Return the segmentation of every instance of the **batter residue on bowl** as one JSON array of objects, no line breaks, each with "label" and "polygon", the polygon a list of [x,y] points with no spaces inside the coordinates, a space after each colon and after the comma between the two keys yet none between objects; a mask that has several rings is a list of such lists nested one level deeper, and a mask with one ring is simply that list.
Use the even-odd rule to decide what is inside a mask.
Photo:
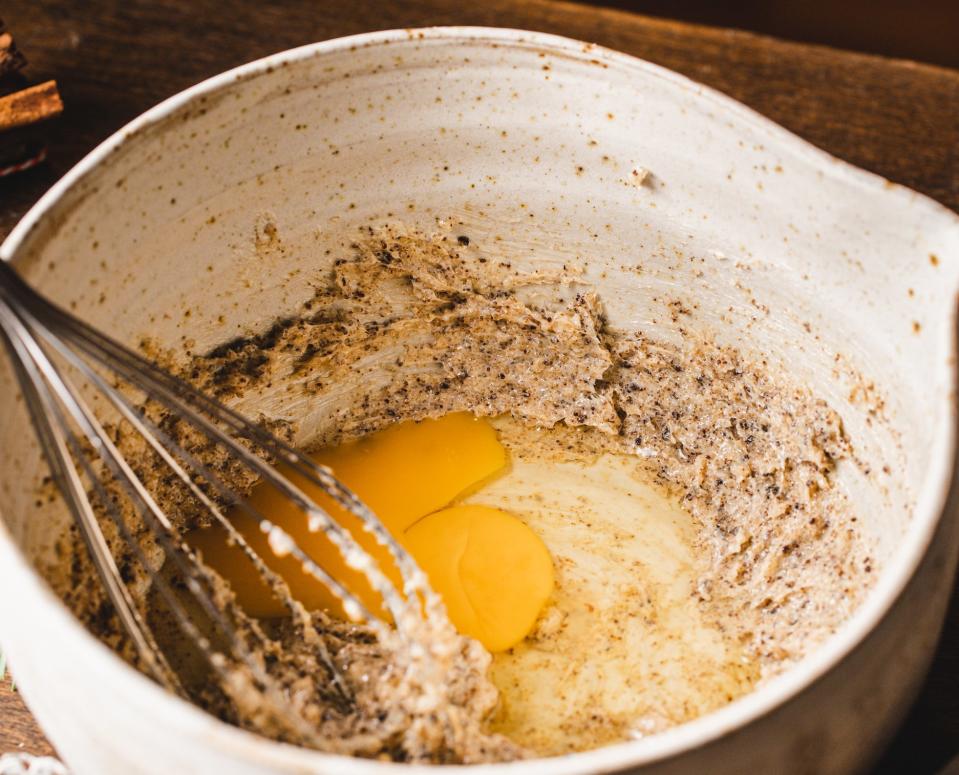
[{"label": "batter residue on bowl", "polygon": [[[231,723],[287,741],[349,754],[402,761],[479,762],[567,752],[656,733],[721,706],[786,668],[821,643],[855,609],[870,580],[870,547],[858,531],[854,508],[834,482],[835,465],[852,454],[839,417],[824,402],[747,353],[684,334],[680,344],[652,340],[642,331],[613,331],[604,321],[602,300],[573,267],[530,274],[486,255],[481,244],[448,234],[428,236],[380,226],[359,236],[315,283],[315,292],[299,314],[198,356],[159,352],[145,339],[144,350],[249,416],[259,416],[308,449],[333,448],[400,423],[464,412],[490,418],[510,465],[462,501],[508,512],[543,541],[553,561],[554,585],[530,633],[519,643],[490,655],[479,642],[448,630],[440,631],[443,675],[432,686],[434,706],[420,704],[426,679],[416,678],[416,657],[365,629],[319,611],[295,619],[243,620],[243,627],[263,627],[273,640],[270,667],[311,723],[309,735],[272,717],[241,689],[216,691],[204,685],[202,669],[193,669],[192,697]],[[63,596],[91,628],[134,659],[96,585],[82,544],[71,533],[60,542],[61,566],[52,576]],[[163,623],[148,578],[123,555],[120,566],[137,579],[140,603],[162,630],[188,676],[195,658]],[[184,531],[203,527],[194,503],[169,489],[164,507],[176,513]],[[146,477],[164,493],[164,485],[133,438],[119,439]],[[350,701],[331,696],[325,658],[343,668]],[[224,461],[194,441],[191,448],[230,476]],[[158,420],[191,444],[176,422],[157,413]]]}]

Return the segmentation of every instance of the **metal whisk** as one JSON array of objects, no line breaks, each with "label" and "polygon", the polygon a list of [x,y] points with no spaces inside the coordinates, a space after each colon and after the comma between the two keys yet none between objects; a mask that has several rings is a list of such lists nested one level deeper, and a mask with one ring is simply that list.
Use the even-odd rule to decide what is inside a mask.
[{"label": "metal whisk", "polygon": [[[429,653],[430,632],[423,622],[449,623],[424,574],[373,513],[325,467],[319,466],[272,434],[46,300],[26,284],[10,266],[0,260],[0,326],[46,460],[85,541],[115,612],[149,673],[169,690],[189,696],[119,570],[100,521],[109,519],[132,556],[142,565],[185,635],[203,654],[223,683],[236,679],[231,666],[244,666],[251,686],[272,702],[275,714],[300,736],[310,740],[309,722],[294,713],[286,696],[256,652],[265,636],[256,622],[238,632],[237,621],[250,622],[194,553],[150,490],[118,448],[93,393],[104,398],[112,416],[139,435],[155,456],[253,563],[258,572],[299,621],[308,614],[290,596],[284,580],[271,571],[224,515],[225,508],[237,506],[256,519],[276,553],[296,556],[305,570],[336,594],[350,618],[368,623],[378,635],[403,638]],[[229,454],[230,459],[298,505],[313,531],[322,531],[339,550],[348,566],[361,571],[381,597],[393,620],[393,628],[374,617],[361,601],[305,553],[289,534],[254,507],[144,409],[144,401],[131,398],[131,388]],[[321,489],[361,521],[365,529],[390,552],[401,574],[403,588],[398,590],[354,537],[277,468],[280,462]],[[185,606],[181,596],[145,553],[118,506],[117,493],[127,499],[181,577],[196,605]],[[321,642],[317,644],[318,660],[327,672],[329,696],[346,707],[351,700],[349,688]],[[73,378],[82,376],[82,390]],[[208,621],[197,621],[197,611]]]}]

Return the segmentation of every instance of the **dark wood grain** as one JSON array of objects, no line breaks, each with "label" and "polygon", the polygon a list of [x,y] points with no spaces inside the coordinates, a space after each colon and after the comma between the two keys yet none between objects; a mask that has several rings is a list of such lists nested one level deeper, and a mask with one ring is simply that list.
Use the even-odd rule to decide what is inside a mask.
[{"label": "dark wood grain", "polygon": [[[38,196],[96,143],[157,101],[219,71],[272,52],[316,40],[377,29],[445,24],[508,26],[552,32],[609,46],[667,66],[733,96],[833,154],[923,192],[959,212],[959,72],[929,66],[782,42],[745,33],[650,19],[626,13],[546,0],[463,2],[459,0],[353,0],[343,3],[291,0],[287,2],[200,0],[93,0],[83,3],[67,0],[20,0],[3,4],[4,19],[31,63],[26,71],[32,82],[57,78],[67,110],[53,131],[50,163],[22,175],[0,179],[0,234],[5,234]],[[940,651],[921,699],[880,766],[880,771],[930,773],[959,750],[959,604],[954,603]],[[48,750],[17,696],[0,689],[0,750]]]},{"label": "dark wood grain", "polygon": [[11,687],[9,681],[0,681],[0,754],[7,752],[25,752],[37,755],[53,755],[53,748],[47,741],[37,723],[23,703],[19,695]]}]

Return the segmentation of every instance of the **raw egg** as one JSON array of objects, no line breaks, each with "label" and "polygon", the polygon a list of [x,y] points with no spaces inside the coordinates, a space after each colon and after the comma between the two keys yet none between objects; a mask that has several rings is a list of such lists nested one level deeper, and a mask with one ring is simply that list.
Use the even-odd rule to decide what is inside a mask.
[{"label": "raw egg", "polygon": [[404,535],[403,542],[428,576],[432,585],[443,598],[451,620],[459,632],[479,640],[492,653],[509,649],[523,639],[532,628],[553,587],[552,560],[544,543],[522,522],[505,511],[481,505],[460,505],[433,513],[414,524]]},{"label": "raw egg", "polygon": [[[437,419],[401,423],[351,443],[321,450],[310,457],[328,467],[377,514],[386,527],[414,556],[445,603],[451,620],[460,632],[480,640],[491,652],[511,648],[528,634],[553,588],[553,570],[550,556],[541,539],[520,520],[505,511],[478,505],[444,507],[473,492],[507,467],[507,454],[489,423],[466,413],[456,413]],[[284,529],[319,566],[358,596],[370,611],[386,618],[381,599],[362,575],[346,566],[338,551],[323,534],[309,531],[306,516],[270,485],[259,484],[248,499],[259,512]],[[263,618],[284,616],[288,612],[260,578],[241,549],[229,545],[224,528],[217,526],[192,531],[187,541],[202,554],[204,561],[228,581],[242,606],[251,615]],[[342,605],[327,587],[304,571],[294,556],[277,557],[272,551],[256,520],[237,508],[226,516],[269,566],[286,580],[294,597],[310,610],[321,609],[342,617]],[[317,488],[285,466],[277,468],[354,535],[387,574],[399,584],[399,574],[386,549],[378,545],[355,518]]]}]

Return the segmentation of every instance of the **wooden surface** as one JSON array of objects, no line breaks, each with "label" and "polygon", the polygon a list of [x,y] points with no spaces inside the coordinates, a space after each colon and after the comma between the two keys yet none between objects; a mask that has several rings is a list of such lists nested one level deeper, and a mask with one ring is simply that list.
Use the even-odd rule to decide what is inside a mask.
[{"label": "wooden surface", "polygon": [[[34,83],[56,77],[67,110],[53,132],[49,164],[21,175],[0,179],[0,235],[5,235],[21,215],[68,168],[115,129],[161,99],[215,73],[266,54],[316,40],[378,29],[444,24],[469,24],[525,28],[557,33],[619,49],[671,68],[733,96],[831,153],[925,193],[959,212],[959,72],[774,40],[737,32],[654,20],[634,15],[548,0],[463,2],[459,0],[417,0],[322,2],[314,0],[262,3],[257,0],[123,1],[15,0],[3,4],[3,17],[31,64],[25,72]],[[878,767],[879,772],[931,773],[959,750],[959,603],[954,602],[940,651],[920,700]],[[50,750],[18,698],[0,686],[0,751],[17,749],[41,753]]]},{"label": "wooden surface", "polygon": [[601,4],[654,16],[722,27],[744,29],[793,41],[826,45],[885,56],[902,57],[959,69],[959,46],[956,39],[959,26],[959,3],[954,0],[799,0],[636,0],[602,0]]},{"label": "wooden surface", "polygon": [[42,733],[40,727],[23,704],[19,696],[8,681],[3,681],[0,685],[0,754],[8,752],[26,752],[39,755],[53,755],[55,752]]}]

